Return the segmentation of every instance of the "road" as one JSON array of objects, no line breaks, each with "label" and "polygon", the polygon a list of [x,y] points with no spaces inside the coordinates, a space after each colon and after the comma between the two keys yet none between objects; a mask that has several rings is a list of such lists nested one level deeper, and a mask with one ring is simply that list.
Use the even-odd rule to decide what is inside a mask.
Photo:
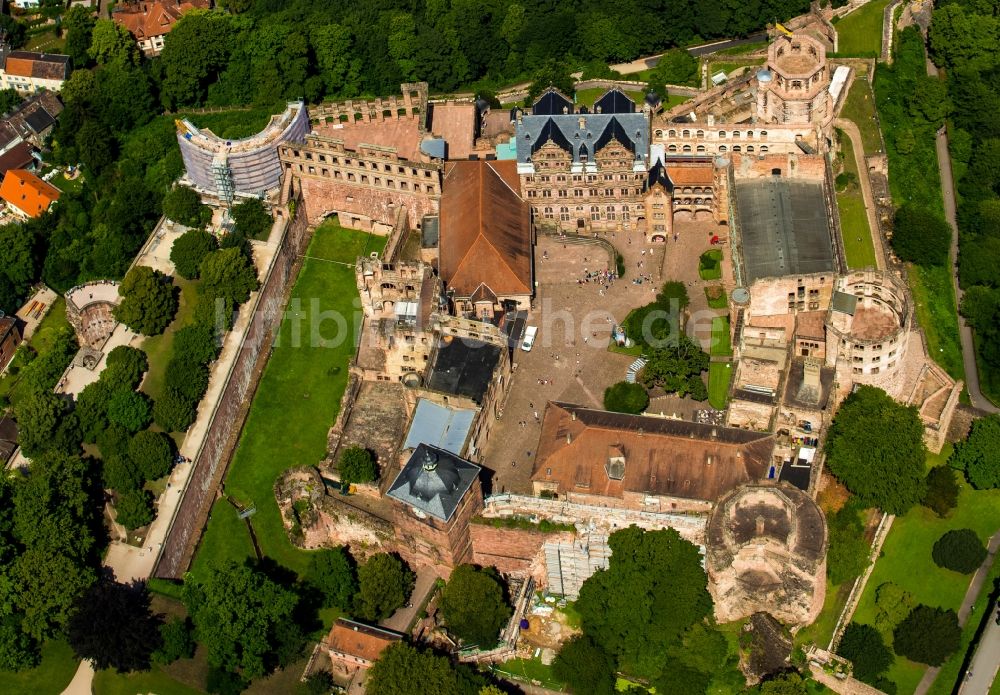
[{"label": "road", "polygon": [[[959,625],[964,627],[974,603],[979,596],[986,582],[988,574],[1000,545],[1000,530],[992,536],[988,545],[988,555],[974,575],[958,612]],[[926,670],[923,677],[915,690],[913,695],[925,695],[941,670],[935,666]],[[990,678],[985,690],[963,690],[976,695],[986,695],[993,678]],[[994,640],[1000,640],[999,636],[994,636]],[[989,667],[983,666],[982,670],[986,671]]]},{"label": "road", "polygon": [[965,681],[959,691],[960,695],[987,695],[1000,666],[1000,627],[995,618],[997,608],[995,604],[991,610],[989,621],[978,645],[969,670],[971,676]]},{"label": "road", "polygon": [[[726,49],[761,41],[767,38],[766,32],[760,32],[741,39],[727,39],[715,41],[686,48],[689,54],[696,57],[707,55]],[[622,74],[630,74],[642,71],[656,66],[663,53],[639,58],[628,63],[618,64],[609,66],[614,70]]]},{"label": "road", "polygon": [[[946,128],[942,127],[937,133],[936,142],[937,157],[946,219],[952,229],[950,256],[952,267],[952,280],[956,298],[956,306],[960,306],[963,294],[958,282],[958,241],[959,233],[957,225],[954,181],[950,157],[949,144]],[[987,412],[994,413],[1000,412],[999,408],[983,395],[981,391],[972,330],[959,313],[958,318],[966,385],[972,406]],[[938,70],[931,61],[927,59],[927,72],[929,76],[937,76]]]},{"label": "road", "polygon": [[418,612],[424,610],[428,598],[431,593],[438,578],[436,573],[432,568],[424,567],[418,571],[413,591],[411,593],[409,605],[399,609],[391,616],[379,624],[383,627],[402,633],[406,633],[412,624]]}]

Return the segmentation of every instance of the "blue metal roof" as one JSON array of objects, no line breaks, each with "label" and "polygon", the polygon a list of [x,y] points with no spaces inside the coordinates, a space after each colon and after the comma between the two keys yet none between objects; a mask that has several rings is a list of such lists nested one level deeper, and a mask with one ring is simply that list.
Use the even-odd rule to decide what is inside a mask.
[{"label": "blue metal roof", "polygon": [[415,449],[421,443],[432,445],[458,455],[462,455],[475,417],[475,411],[470,409],[454,408],[440,405],[425,399],[419,399],[413,418],[404,443],[403,449]]}]

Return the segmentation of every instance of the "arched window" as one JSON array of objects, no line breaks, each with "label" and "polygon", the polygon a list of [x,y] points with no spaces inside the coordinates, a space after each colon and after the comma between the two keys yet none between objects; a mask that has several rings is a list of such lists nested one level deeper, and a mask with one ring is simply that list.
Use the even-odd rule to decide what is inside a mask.
[{"label": "arched window", "polygon": [[655,137],[660,138],[663,136],[663,132],[662,129],[657,129],[654,134],[655,134]]},{"label": "arched window", "polygon": [[740,136],[740,131],[733,131],[732,136],[734,138],[739,138]]},{"label": "arched window", "polygon": [[726,131],[719,131],[718,136],[721,140],[721,138],[726,138]]},{"label": "arched window", "polygon": [[699,145],[696,147],[696,151],[699,152],[705,152],[706,150],[705,146],[703,145]]},{"label": "arched window", "polygon": [[752,139],[754,136],[754,134],[752,130],[747,132],[746,136],[748,139]]},{"label": "arched window", "polygon": [[719,147],[719,151],[720,153],[724,153],[727,152],[727,148],[728,149],[726,145],[720,145]]},{"label": "arched window", "polygon": [[764,145],[763,144],[760,148],[760,152],[763,153],[767,153],[769,149],[768,146]]},{"label": "arched window", "polygon": [[675,136],[676,138],[676,131],[672,129],[668,131],[668,137],[674,138]]},{"label": "arched window", "polygon": [[752,145],[748,145],[746,149],[747,152],[749,153],[753,153],[754,151],[754,146]]},{"label": "arched window", "polygon": [[762,140],[766,140],[767,138],[767,131],[761,131],[760,133],[760,137]]},{"label": "arched window", "polygon": [[669,152],[675,152],[677,151],[677,147],[675,144],[671,144],[667,148]]},{"label": "arched window", "polygon": [[697,131],[696,132],[696,137],[699,138],[704,138],[704,132],[703,130],[699,130]]},{"label": "arched window", "polygon": [[691,146],[689,145],[684,145],[682,149],[682,151],[687,153],[691,152]]},{"label": "arched window", "polygon": [[733,146],[733,152],[739,153],[740,151],[741,153],[741,146],[737,145]]},{"label": "arched window", "polygon": [[690,131],[688,130],[683,130],[682,135],[682,137],[686,138],[690,137]]}]

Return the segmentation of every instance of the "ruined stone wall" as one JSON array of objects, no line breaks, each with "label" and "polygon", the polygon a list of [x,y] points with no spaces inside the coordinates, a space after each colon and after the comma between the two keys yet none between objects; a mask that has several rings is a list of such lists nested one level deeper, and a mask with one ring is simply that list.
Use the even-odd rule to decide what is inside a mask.
[{"label": "ruined stone wall", "polygon": [[337,213],[342,226],[384,234],[395,225],[397,208],[402,205],[406,210],[410,228],[419,228],[422,218],[426,215],[438,214],[439,195],[435,180],[435,193],[404,191],[357,184],[326,178],[304,176],[300,183],[303,194],[306,215],[310,224],[316,224],[330,214]]},{"label": "ruined stone wall", "polygon": [[769,178],[774,175],[774,170],[778,169],[781,177],[804,179],[819,182],[824,181],[826,176],[826,158],[821,155],[809,155],[801,153],[776,154],[771,153],[765,155],[747,156],[735,154],[730,155],[734,162],[734,172],[737,179]]},{"label": "ruined stone wall", "polygon": [[531,576],[540,586],[545,584],[545,565],[542,545],[550,541],[571,541],[574,534],[570,532],[544,532],[536,530],[509,528],[497,528],[483,523],[472,523],[470,528],[473,548],[473,562],[480,565],[493,567],[503,573],[521,576]]},{"label": "ruined stone wall", "polygon": [[253,316],[229,373],[224,376],[226,384],[209,421],[207,433],[193,461],[193,468],[183,499],[176,509],[154,569],[154,576],[165,578],[180,578],[189,567],[216,494],[237,441],[264,364],[268,355],[263,349],[270,341],[280,322],[287,297],[287,290],[299,271],[297,259],[304,251],[311,236],[305,215],[300,211],[287,223],[274,259],[255,301],[251,300],[242,310],[252,312]]},{"label": "ruined stone wall", "polygon": [[807,274],[800,276],[789,276],[773,278],[764,278],[754,281],[750,288],[750,303],[748,323],[752,324],[754,316],[767,316],[793,314],[799,311],[825,311],[829,308],[834,289],[835,272]]}]

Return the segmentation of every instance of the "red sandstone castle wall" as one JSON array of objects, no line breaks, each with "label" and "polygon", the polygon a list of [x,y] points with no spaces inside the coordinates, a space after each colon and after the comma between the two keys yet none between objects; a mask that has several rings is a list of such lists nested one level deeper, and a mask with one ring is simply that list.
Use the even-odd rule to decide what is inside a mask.
[{"label": "red sandstone castle wall", "polygon": [[529,530],[506,528],[499,528],[479,523],[473,523],[470,527],[472,539],[473,559],[474,564],[495,567],[499,572],[533,577],[540,587],[546,584],[545,564],[542,549],[545,543],[552,540],[569,540],[574,536],[570,532],[544,532]]},{"label": "red sandstone castle wall", "polygon": [[438,199],[429,195],[402,191],[360,186],[325,178],[311,178],[303,176],[300,181],[307,218],[310,224],[316,224],[333,211],[341,213],[341,223],[351,227],[350,215],[357,215],[363,228],[369,220],[392,226],[395,222],[395,211],[400,204],[406,206],[410,228],[415,230],[424,215],[438,213]]}]

